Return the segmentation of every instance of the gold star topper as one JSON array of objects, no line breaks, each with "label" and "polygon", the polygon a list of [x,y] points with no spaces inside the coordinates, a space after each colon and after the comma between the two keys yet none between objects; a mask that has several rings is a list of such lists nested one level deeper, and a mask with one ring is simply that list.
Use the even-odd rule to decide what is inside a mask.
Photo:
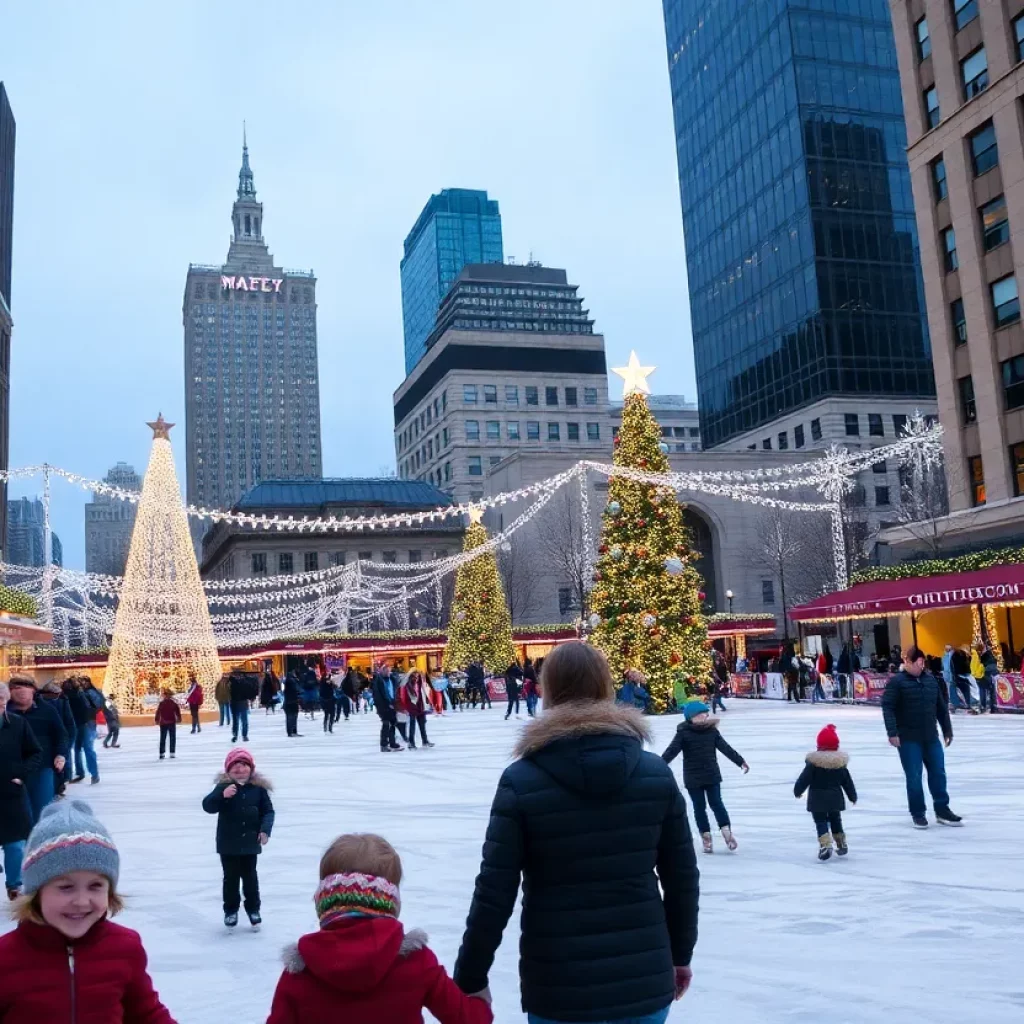
[{"label": "gold star topper", "polygon": [[169,431],[175,424],[166,422],[160,412],[156,421],[145,424],[153,430],[153,440],[160,439],[169,440]]},{"label": "gold star topper", "polygon": [[646,378],[655,371],[656,367],[652,366],[641,366],[635,351],[631,351],[629,362],[626,367],[613,368],[613,372],[623,378],[623,399],[634,393],[650,394],[651,392]]},{"label": "gold star topper", "polygon": [[485,510],[479,506],[471,506],[468,510],[468,515],[471,525],[480,524]]}]

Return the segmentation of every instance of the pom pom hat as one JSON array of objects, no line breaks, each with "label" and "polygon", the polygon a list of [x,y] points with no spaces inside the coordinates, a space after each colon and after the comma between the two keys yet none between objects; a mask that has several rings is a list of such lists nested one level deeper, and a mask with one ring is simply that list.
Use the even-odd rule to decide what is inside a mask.
[{"label": "pom pom hat", "polygon": [[108,877],[112,889],[116,889],[119,873],[119,855],[110,833],[95,817],[89,804],[80,800],[65,800],[49,804],[43,810],[39,820],[27,840],[23,865],[23,881],[25,895],[32,895],[52,880],[76,871],[91,871]]},{"label": "pom pom hat", "polygon": [[817,735],[817,749],[820,751],[838,751],[840,743],[836,728],[834,724],[829,724]]}]

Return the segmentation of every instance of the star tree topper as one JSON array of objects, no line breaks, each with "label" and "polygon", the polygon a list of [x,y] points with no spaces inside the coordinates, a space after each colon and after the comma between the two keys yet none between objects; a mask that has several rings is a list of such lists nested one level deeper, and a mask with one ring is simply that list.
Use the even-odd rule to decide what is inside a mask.
[{"label": "star tree topper", "polygon": [[633,393],[650,394],[651,392],[646,378],[655,371],[656,367],[652,366],[641,366],[635,351],[631,351],[629,362],[626,367],[613,368],[613,372],[623,378],[623,399]]},{"label": "star tree topper", "polygon": [[158,420],[146,424],[149,428],[153,430],[153,440],[160,439],[169,440],[169,431],[175,424],[166,422],[163,417],[162,412],[158,414]]}]

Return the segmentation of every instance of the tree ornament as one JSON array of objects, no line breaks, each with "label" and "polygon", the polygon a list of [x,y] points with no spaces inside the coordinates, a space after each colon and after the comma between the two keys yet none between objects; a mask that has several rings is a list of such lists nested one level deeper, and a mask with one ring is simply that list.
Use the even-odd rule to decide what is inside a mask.
[{"label": "tree ornament", "polygon": [[706,599],[706,593],[703,591],[699,591],[697,595],[699,600],[702,602]]},{"label": "tree ornament", "polygon": [[684,567],[682,560],[680,558],[671,556],[665,559],[665,568],[670,576],[678,576],[682,574]]},{"label": "tree ornament", "polygon": [[656,624],[656,618],[653,614],[647,613],[643,615],[641,620],[642,624],[645,628],[651,629]]},{"label": "tree ornament", "polygon": [[645,518],[641,518],[637,520],[638,527],[643,528],[647,526],[647,521]]},{"label": "tree ornament", "polygon": [[589,618],[589,624],[591,628],[595,628],[599,625],[601,621],[601,617],[596,613],[592,613]]},{"label": "tree ornament", "polygon": [[613,560],[617,561],[621,561],[623,557],[623,550],[620,546],[616,546],[611,549],[610,553]]},{"label": "tree ornament", "polygon": [[667,455],[669,452],[669,448],[668,444],[664,442],[659,442],[659,449],[661,453]]},{"label": "tree ornament", "polygon": [[621,505],[618,501],[612,500],[606,505],[606,512],[612,516],[617,516],[621,511]]},{"label": "tree ornament", "polygon": [[460,622],[464,621],[466,617],[465,611],[459,610],[455,615],[456,620]]},{"label": "tree ornament", "polygon": [[669,659],[670,664],[674,666],[680,664],[681,660],[680,655],[676,652],[672,652]]}]

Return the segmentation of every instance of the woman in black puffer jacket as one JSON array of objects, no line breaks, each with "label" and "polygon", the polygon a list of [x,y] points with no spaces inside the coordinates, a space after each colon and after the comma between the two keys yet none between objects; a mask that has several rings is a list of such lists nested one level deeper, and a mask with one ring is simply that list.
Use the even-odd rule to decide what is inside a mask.
[{"label": "woman in black puffer jacket", "polygon": [[604,655],[588,645],[572,642],[558,646],[545,661],[540,681],[544,702],[543,714],[523,730],[516,752],[519,757],[502,775],[492,807],[482,862],[455,971],[455,980],[467,994],[484,991],[498,945],[523,881],[520,953],[521,1002],[531,1021],[604,1022],[638,1018],[665,1021],[672,1002],[687,990],[697,925],[698,873],[683,800],[670,770],[659,757],[642,749],[650,733],[641,713],[614,704],[614,684]]}]

